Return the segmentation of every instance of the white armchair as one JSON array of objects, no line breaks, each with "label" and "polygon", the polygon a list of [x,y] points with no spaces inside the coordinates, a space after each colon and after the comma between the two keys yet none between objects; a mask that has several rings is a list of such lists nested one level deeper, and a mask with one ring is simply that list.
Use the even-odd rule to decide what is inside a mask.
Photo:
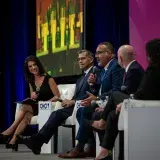
[{"label": "white armchair", "polygon": [[157,160],[160,159],[160,153],[159,155],[160,149],[160,122],[160,101],[151,101],[147,100],[145,101],[141,100],[137,100],[127,99],[129,100],[124,100],[121,111],[118,124],[119,130],[124,130],[124,160],[148,160],[153,159]]},{"label": "white armchair", "polygon": [[[57,134],[54,134],[54,138],[53,142],[52,139],[48,144],[44,144],[41,149],[41,153],[54,153],[52,152],[56,153],[61,150],[62,146],[61,144],[62,142],[62,138],[66,138],[67,133],[65,133],[65,136],[62,136],[62,131],[61,127],[59,127],[58,132]],[[60,92],[61,97],[60,97],[62,100],[67,99],[71,100],[73,96],[75,91],[75,84],[62,84],[58,85],[58,88]],[[40,114],[38,115],[39,123],[39,127],[40,125],[39,130],[42,127],[47,120],[52,111],[48,110],[44,110],[39,108]],[[55,111],[62,108],[61,106],[61,102],[56,102],[54,106],[53,112],[54,111]],[[46,102],[41,102],[44,103],[48,103]],[[53,144],[54,142],[54,146],[53,148]],[[59,147],[60,149],[58,149]]]}]

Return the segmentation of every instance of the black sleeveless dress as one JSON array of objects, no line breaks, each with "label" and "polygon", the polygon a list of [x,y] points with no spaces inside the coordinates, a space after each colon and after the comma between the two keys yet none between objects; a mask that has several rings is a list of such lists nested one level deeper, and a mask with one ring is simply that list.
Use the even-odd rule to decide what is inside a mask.
[{"label": "black sleeveless dress", "polygon": [[[49,83],[49,79],[52,78],[54,78],[47,74],[44,78],[44,79],[41,86],[40,87],[40,88],[38,92],[38,97],[36,101],[37,103],[36,103],[32,105],[33,113],[35,115],[37,115],[38,114],[38,101],[47,101],[52,98],[54,97],[54,95],[51,89],[50,88]],[[34,84],[32,84],[33,91],[36,91],[36,85]]]}]

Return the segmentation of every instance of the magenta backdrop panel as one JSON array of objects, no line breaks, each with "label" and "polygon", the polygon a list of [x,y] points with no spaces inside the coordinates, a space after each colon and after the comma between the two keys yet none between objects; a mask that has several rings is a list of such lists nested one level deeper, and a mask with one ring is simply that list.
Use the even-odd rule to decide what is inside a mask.
[{"label": "magenta backdrop panel", "polygon": [[160,39],[160,0],[129,0],[129,12],[130,32],[130,44],[135,48],[136,56],[137,61],[141,63],[144,68],[148,67],[147,66],[147,61],[145,57],[145,43],[150,39],[159,37]]}]

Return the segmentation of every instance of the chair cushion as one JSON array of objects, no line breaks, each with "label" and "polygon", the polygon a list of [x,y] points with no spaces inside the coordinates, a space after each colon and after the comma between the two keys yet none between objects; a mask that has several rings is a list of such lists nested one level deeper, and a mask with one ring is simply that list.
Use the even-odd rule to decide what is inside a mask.
[{"label": "chair cushion", "polygon": [[61,99],[65,100],[63,99],[70,99],[68,100],[72,99],[73,96],[75,91],[75,84],[62,84],[58,85],[58,88],[60,92],[61,98]]}]

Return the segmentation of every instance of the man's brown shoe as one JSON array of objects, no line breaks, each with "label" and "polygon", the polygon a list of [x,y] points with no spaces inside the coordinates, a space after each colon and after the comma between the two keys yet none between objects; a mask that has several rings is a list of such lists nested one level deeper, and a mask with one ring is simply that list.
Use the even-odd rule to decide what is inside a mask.
[{"label": "man's brown shoe", "polygon": [[94,148],[86,148],[85,152],[84,152],[87,158],[88,157],[96,157],[96,149]]},{"label": "man's brown shoe", "polygon": [[72,149],[72,150],[65,153],[59,154],[58,157],[63,158],[85,158],[86,156],[84,152],[81,152],[79,151],[75,148]]}]

